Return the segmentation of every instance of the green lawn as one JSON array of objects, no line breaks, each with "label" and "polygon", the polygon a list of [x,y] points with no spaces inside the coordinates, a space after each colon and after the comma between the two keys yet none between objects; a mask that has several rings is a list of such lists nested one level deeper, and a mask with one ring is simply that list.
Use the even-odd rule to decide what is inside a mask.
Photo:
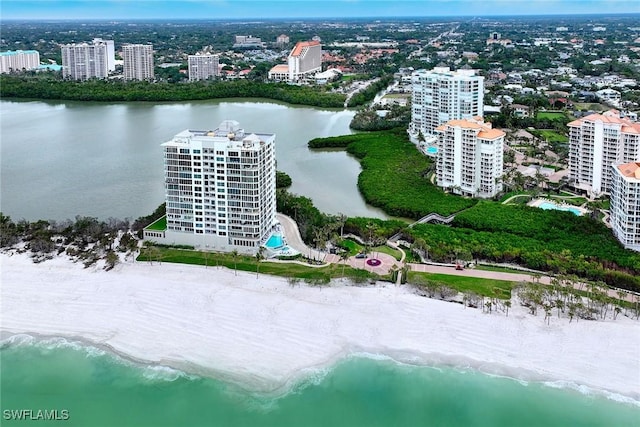
[{"label": "green lawn", "polygon": [[149,230],[162,231],[166,230],[167,227],[166,216],[162,216],[162,217],[152,223],[145,228]]},{"label": "green lawn", "polygon": [[561,143],[568,142],[568,137],[557,132],[553,130],[547,129],[542,129],[540,130],[532,130],[531,132],[540,138],[546,140],[550,142],[556,142]]},{"label": "green lawn", "polygon": [[[255,257],[238,255],[235,259],[231,253],[209,252],[201,252],[197,251],[153,246],[143,248],[137,260],[142,261],[181,263],[207,266],[214,268],[221,266],[242,271],[256,272],[257,261]],[[259,266],[259,274],[268,274],[282,277],[315,280],[326,280],[342,277],[343,268],[342,264],[334,264],[324,267],[314,267],[291,263],[261,262]],[[367,271],[355,269],[348,266],[344,270],[344,276],[348,278],[358,277],[363,278],[381,278]]]},{"label": "green lawn", "polygon": [[536,119],[546,119],[555,120],[566,119],[566,115],[562,112],[556,111],[541,111],[536,113]]},{"label": "green lawn", "polygon": [[473,292],[479,295],[489,297],[493,297],[507,300],[511,298],[511,291],[516,286],[515,282],[461,276],[430,273],[409,272],[408,277],[408,282],[411,283],[412,279],[418,276],[441,283],[455,289],[460,292]]}]

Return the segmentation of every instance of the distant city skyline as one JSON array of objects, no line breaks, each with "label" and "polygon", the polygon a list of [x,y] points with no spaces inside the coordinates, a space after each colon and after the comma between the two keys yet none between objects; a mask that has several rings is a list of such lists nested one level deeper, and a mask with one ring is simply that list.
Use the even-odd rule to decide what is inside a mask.
[{"label": "distant city skyline", "polygon": [[551,15],[621,13],[640,13],[640,1],[636,0],[430,0],[335,0],[319,1],[295,0],[77,0],[1,0],[0,19],[52,20],[73,19],[233,19],[351,18],[457,16]]}]

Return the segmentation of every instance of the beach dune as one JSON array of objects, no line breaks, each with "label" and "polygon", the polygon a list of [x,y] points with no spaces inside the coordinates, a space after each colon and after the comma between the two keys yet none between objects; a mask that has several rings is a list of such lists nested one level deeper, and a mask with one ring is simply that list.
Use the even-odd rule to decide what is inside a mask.
[{"label": "beach dune", "polygon": [[616,320],[572,322],[554,317],[548,326],[542,316],[534,317],[515,304],[509,315],[484,313],[480,310],[417,296],[408,287],[386,284],[364,287],[349,286],[338,281],[328,288],[289,285],[285,279],[218,268],[162,263],[125,263],[108,272],[98,269],[86,269],[62,257],[36,265],[25,255],[1,254],[1,330],[3,339],[20,334],[32,334],[80,340],[108,348],[121,355],[145,363],[157,363],[193,373],[225,379],[259,391],[276,392],[299,378],[349,355],[366,353],[392,357],[400,362],[470,367],[486,372],[526,380],[552,381],[616,393],[640,402],[640,322],[621,316]]}]

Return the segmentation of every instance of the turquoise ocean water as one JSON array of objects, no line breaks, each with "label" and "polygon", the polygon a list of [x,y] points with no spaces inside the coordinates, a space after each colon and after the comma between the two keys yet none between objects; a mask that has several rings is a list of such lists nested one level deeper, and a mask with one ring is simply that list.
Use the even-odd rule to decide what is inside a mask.
[{"label": "turquoise ocean water", "polygon": [[[183,374],[167,368],[138,365],[95,348],[68,344],[55,339],[37,343],[5,343],[0,350],[2,426],[256,426],[493,426],[640,426],[640,407],[635,403],[616,401],[598,394],[491,376],[470,370],[403,365],[392,361],[360,357],[347,359],[328,369],[301,380],[281,395],[269,396],[253,393],[215,379]],[[7,420],[7,410],[49,410],[68,411],[68,420],[48,421]]]}]

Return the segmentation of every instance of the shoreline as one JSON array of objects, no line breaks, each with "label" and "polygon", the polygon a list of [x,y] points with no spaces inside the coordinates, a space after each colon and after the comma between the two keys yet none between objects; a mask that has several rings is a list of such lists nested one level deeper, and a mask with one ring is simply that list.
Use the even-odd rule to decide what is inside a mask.
[{"label": "shoreline", "polygon": [[592,392],[640,405],[640,361],[637,357],[639,346],[633,339],[640,331],[639,322],[620,316],[617,321],[572,322],[554,317],[548,326],[541,317],[528,316],[525,309],[514,304],[509,316],[490,314],[455,304],[416,296],[409,289],[388,284],[362,288],[338,284],[322,289],[300,286],[293,288],[283,278],[239,272],[237,277],[232,270],[172,264],[123,263],[110,272],[83,268],[62,257],[36,265],[26,255],[2,256],[2,320],[0,340],[4,345],[18,335],[31,335],[36,340],[60,338],[102,350],[138,365],[162,366],[231,383],[245,390],[279,397],[309,375],[328,369],[352,357],[388,358],[398,363],[438,368],[471,369],[484,373],[524,381],[559,384],[579,390],[586,386]]}]

